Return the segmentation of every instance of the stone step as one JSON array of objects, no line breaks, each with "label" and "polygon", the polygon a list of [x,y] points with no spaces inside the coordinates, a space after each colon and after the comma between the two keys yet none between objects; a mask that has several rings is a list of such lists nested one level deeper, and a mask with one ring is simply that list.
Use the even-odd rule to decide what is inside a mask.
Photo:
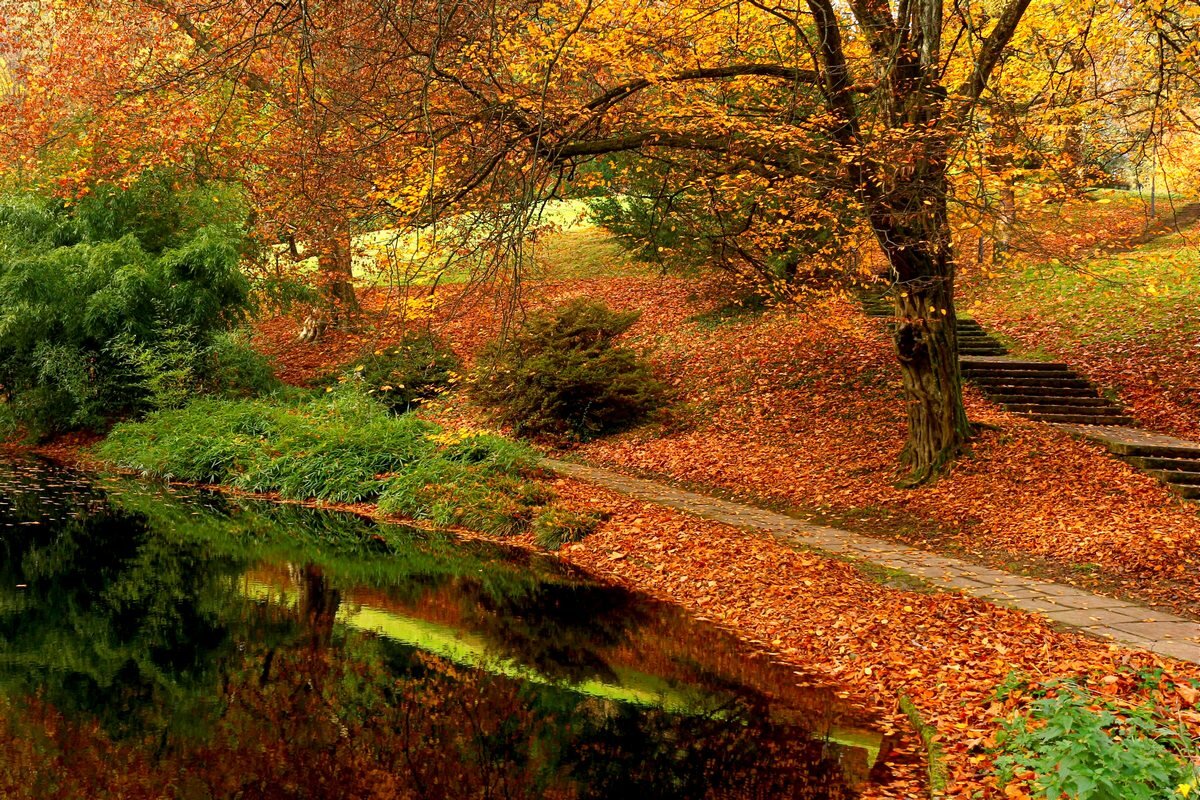
[{"label": "stone step", "polygon": [[1053,404],[1064,407],[1069,407],[1077,411],[1098,407],[1114,407],[1112,403],[1106,399],[1092,394],[1075,396],[1050,393],[1045,395],[1009,395],[997,396],[997,400],[1005,405],[1028,406],[1033,406],[1045,404]]},{"label": "stone step", "polygon": [[985,396],[998,403],[1013,402],[1013,398],[1020,397],[1037,397],[1039,402],[1055,402],[1069,405],[1074,399],[1085,398],[1104,399],[1098,397],[1095,392],[1089,389],[1082,389],[1070,387],[1060,387],[1054,388],[1025,386],[1017,387],[990,386],[986,387],[982,386]]},{"label": "stone step", "polygon": [[1039,376],[1035,377],[1011,377],[1006,375],[993,377],[989,376],[973,378],[974,381],[985,387],[1009,387],[1066,388],[1085,389],[1095,391],[1094,386],[1084,379],[1076,377]]},{"label": "stone step", "polygon": [[1191,473],[1200,473],[1200,458],[1165,458],[1132,456],[1125,459],[1130,463],[1143,470],[1167,470]]},{"label": "stone step", "polygon": [[1179,484],[1168,484],[1167,487],[1170,491],[1179,496],[1191,500],[1200,500],[1200,486],[1185,485]]},{"label": "stone step", "polygon": [[1067,414],[1031,413],[1024,416],[1040,421],[1063,424],[1110,426],[1122,426],[1132,424],[1132,418],[1119,414]]},{"label": "stone step", "polygon": [[960,360],[963,367],[982,367],[998,369],[1009,369],[1051,371],[1071,370],[1070,366],[1066,364],[1057,362],[1046,362],[1032,361],[1010,358],[997,359],[993,358],[987,358],[979,359],[965,358]]},{"label": "stone step", "polygon": [[1016,404],[1005,401],[1001,404],[1005,410],[1015,413],[1030,415],[1042,414],[1097,417],[1101,416],[1127,418],[1122,409],[1110,404],[1095,406],[1084,406],[1064,404],[1053,398],[1047,398],[1045,403],[1030,403]]},{"label": "stone step", "polygon": [[1186,443],[1179,445],[1124,441],[1116,442],[1106,439],[1102,441],[1112,452],[1122,456],[1152,458],[1177,459],[1195,459],[1200,458],[1200,445],[1193,445]]},{"label": "stone step", "polygon": [[1152,469],[1145,472],[1165,483],[1184,486],[1193,486],[1200,487],[1200,473],[1196,472],[1188,472],[1172,470],[1162,470]]},{"label": "stone step", "polygon": [[993,378],[999,379],[1006,378],[1044,378],[1057,380],[1062,379],[1080,379],[1077,374],[1069,370],[1014,370],[985,367],[972,367],[963,367],[962,374],[970,379]]},{"label": "stone step", "polygon": [[960,355],[993,355],[997,356],[1006,355],[1008,351],[1002,347],[997,346],[993,347],[975,346],[977,347],[960,347],[959,350]]}]

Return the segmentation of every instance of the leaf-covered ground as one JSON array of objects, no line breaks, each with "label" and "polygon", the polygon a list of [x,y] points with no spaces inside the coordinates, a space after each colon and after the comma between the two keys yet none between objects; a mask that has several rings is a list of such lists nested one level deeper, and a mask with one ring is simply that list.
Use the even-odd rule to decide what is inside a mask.
[{"label": "leaf-covered ground", "polygon": [[[887,782],[869,791],[868,797],[922,797],[924,778],[912,751],[920,749],[896,703],[900,692],[912,697],[927,722],[937,726],[952,779],[952,796],[1027,797],[1022,786],[996,787],[987,750],[1003,720],[1024,707],[1030,698],[1020,692],[999,699],[997,689],[1020,675],[1036,685],[1056,677],[1089,676],[1110,695],[1136,703],[1148,696],[1135,675],[1139,668],[1164,669],[1166,678],[1180,683],[1200,675],[1200,669],[1054,630],[1038,617],[956,594],[906,591],[880,584],[849,564],[801,551],[721,523],[706,521],[577,482],[562,479],[555,488],[565,498],[584,506],[600,506],[614,515],[593,536],[562,551],[563,558],[619,582],[676,603],[729,628],[803,670],[829,676],[853,698],[875,707],[903,737]],[[1194,695],[1185,684],[1182,693],[1169,692],[1155,699],[1194,730],[1200,730]]]},{"label": "leaf-covered ground", "polygon": [[[616,308],[644,311],[630,338],[650,351],[657,369],[675,391],[677,404],[664,421],[575,449],[576,457],[770,505],[853,529],[1162,605],[1200,617],[1200,515],[1150,478],[1095,448],[1045,425],[1004,413],[968,387],[968,413],[983,427],[968,456],[934,486],[914,491],[893,488],[905,426],[899,378],[883,328],[844,300],[828,300],[806,313],[753,313],[726,305],[720,288],[709,281],[628,275],[547,283],[535,289],[529,303],[555,302],[579,295],[598,296]],[[566,498],[614,513],[597,535],[562,552],[565,559],[693,609],[801,667],[831,675],[852,695],[876,704],[902,729],[894,698],[903,690],[941,731],[959,796],[989,786],[986,745],[1002,719],[1028,698],[995,699],[996,689],[1016,670],[1039,682],[1058,675],[1091,674],[1112,694],[1133,697],[1139,690],[1125,668],[1162,664],[1158,659],[1053,630],[1038,617],[955,595],[917,593],[883,585],[844,563],[574,482],[562,480],[557,490]],[[317,349],[294,346],[295,322],[272,319],[259,329],[261,346],[278,358],[285,378],[298,384],[398,335],[405,325],[434,323],[468,362],[481,343],[495,334],[513,309],[488,302],[450,304],[450,290],[419,319],[403,319],[381,293],[368,303],[385,314],[360,333],[333,334]],[[894,775],[877,796],[914,797],[923,778],[911,754],[898,753]],[[450,424],[477,427],[488,423],[460,393],[427,412]],[[1168,698],[1189,725],[1200,723],[1186,696]],[[1166,664],[1180,678],[1197,676],[1195,668]],[[1147,390],[1154,404],[1168,403],[1161,386]],[[1174,349],[1160,357],[1185,362]]]},{"label": "leaf-covered ground", "polygon": [[[650,349],[659,371],[673,387],[678,403],[667,425],[652,425],[583,446],[576,454],[599,464],[636,471],[798,512],[847,527],[1166,606],[1194,615],[1200,612],[1200,521],[1196,505],[1181,501],[1155,481],[1092,446],[1045,425],[1004,413],[968,387],[968,413],[983,427],[968,456],[934,486],[914,491],[894,488],[905,425],[899,377],[884,330],[846,301],[829,301],[805,315],[786,313],[755,314],[724,307],[711,283],[653,276],[556,282],[541,287],[541,300],[556,301],[582,294],[601,297],[616,308],[639,308],[644,315],[631,332],[634,341]],[[286,378],[298,383],[395,334],[403,325],[395,316],[384,319],[383,329],[330,337],[321,348],[294,347],[295,322],[275,320],[260,329],[265,349],[277,355]],[[499,327],[503,309],[484,304],[447,311],[441,328],[458,350],[468,357]],[[474,426],[486,423],[460,394],[433,411],[442,421]]]}]

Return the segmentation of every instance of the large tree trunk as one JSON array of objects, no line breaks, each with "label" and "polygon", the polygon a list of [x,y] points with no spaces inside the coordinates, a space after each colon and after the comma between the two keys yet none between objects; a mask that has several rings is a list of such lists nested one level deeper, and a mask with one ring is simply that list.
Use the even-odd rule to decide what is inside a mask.
[{"label": "large tree trunk", "polygon": [[935,160],[923,174],[898,186],[891,200],[899,204],[873,208],[872,220],[878,241],[887,255],[892,272],[896,315],[894,344],[902,375],[908,422],[908,438],[900,459],[911,471],[900,485],[915,486],[931,481],[960,453],[971,432],[963,404],[954,301],[955,266],[946,211],[944,185]]},{"label": "large tree trunk", "polygon": [[337,328],[348,328],[361,310],[353,284],[351,238],[348,234],[339,236],[322,248],[318,256],[319,274],[318,278],[325,305],[307,316],[298,338],[302,342],[313,342],[319,340],[330,326]]},{"label": "large tree trunk", "polygon": [[912,470],[901,484],[913,487],[935,478],[943,468],[959,454],[970,433],[962,397],[953,291],[953,271],[947,263],[951,255],[944,249],[931,248],[928,252],[909,254],[910,258],[928,259],[931,273],[926,279],[907,282],[895,290],[897,320],[893,340],[901,371],[908,417],[908,438],[900,460]]}]

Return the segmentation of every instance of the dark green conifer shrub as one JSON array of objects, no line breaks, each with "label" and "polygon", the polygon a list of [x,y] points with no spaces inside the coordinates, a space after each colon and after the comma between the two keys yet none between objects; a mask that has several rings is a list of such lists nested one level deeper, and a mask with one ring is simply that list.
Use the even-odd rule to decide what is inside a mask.
[{"label": "dark green conifer shrub", "polygon": [[399,342],[380,349],[365,353],[344,367],[338,381],[352,382],[366,394],[378,400],[394,413],[404,413],[450,390],[458,380],[459,360],[442,340],[430,332],[408,332]]},{"label": "dark green conifer shrub", "polygon": [[512,426],[518,434],[586,439],[609,433],[642,421],[664,401],[665,389],[639,352],[616,341],[638,319],[639,312],[616,312],[599,302],[579,298],[560,307],[532,314],[512,337],[491,343],[484,351],[474,382],[475,395],[482,403],[492,408],[499,420]]}]

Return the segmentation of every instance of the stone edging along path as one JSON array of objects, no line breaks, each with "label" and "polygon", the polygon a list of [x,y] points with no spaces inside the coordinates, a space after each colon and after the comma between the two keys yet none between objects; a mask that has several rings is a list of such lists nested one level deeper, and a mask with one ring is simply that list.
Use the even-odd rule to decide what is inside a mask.
[{"label": "stone edging along path", "polygon": [[1070,628],[1124,645],[1200,664],[1200,623],[1147,607],[1090,593],[1072,586],[1034,579],[942,556],[919,549],[834,528],[812,524],[765,509],[678,489],[663,483],[633,477],[606,469],[546,458],[542,465],[559,474],[594,484],[699,517],[767,533],[783,541],[900,571],[943,589],[957,591],[1042,616]]}]

